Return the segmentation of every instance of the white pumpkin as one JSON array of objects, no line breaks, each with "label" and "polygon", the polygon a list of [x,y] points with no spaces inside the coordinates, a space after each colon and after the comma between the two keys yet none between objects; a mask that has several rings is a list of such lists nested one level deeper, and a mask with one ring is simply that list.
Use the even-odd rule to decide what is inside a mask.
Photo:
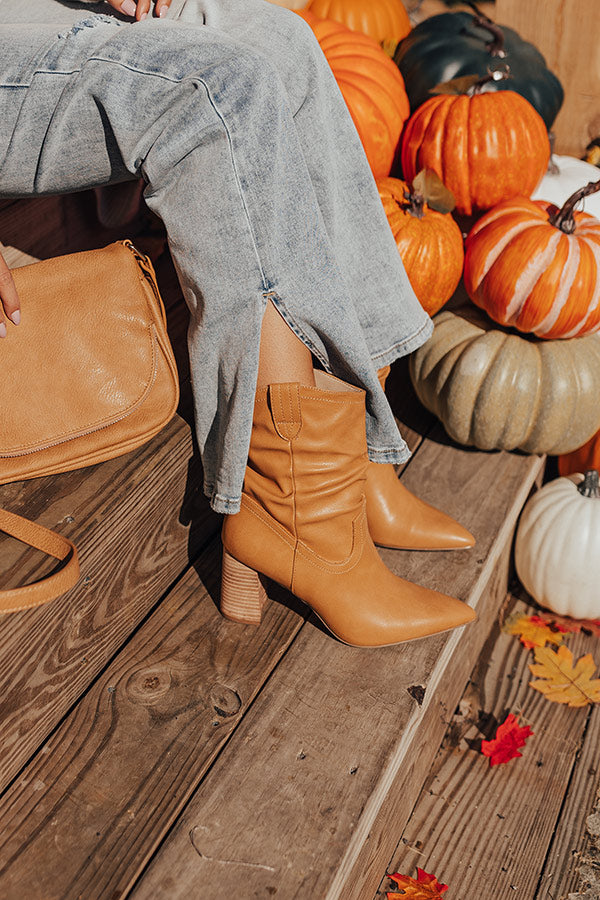
[{"label": "white pumpkin", "polygon": [[576,474],[556,479],[543,486],[525,505],[518,527],[515,544],[515,564],[517,573],[526,590],[541,605],[559,614],[588,619],[600,619],[600,492],[598,471],[592,470],[584,475]]},{"label": "white pumpkin", "polygon": [[[546,173],[530,198],[534,200],[543,200],[561,207],[570,196],[589,182],[600,180],[600,168],[577,158],[566,156],[553,156],[552,161],[557,165],[559,170],[556,174]],[[600,192],[585,198],[582,204],[578,208],[600,220]]]}]

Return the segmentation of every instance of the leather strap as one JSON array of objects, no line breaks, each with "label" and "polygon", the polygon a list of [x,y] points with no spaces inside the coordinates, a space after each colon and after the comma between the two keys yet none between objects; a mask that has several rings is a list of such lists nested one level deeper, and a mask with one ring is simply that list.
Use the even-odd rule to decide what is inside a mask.
[{"label": "leather strap", "polygon": [[291,441],[297,437],[302,426],[302,421],[299,388],[299,383],[275,383],[268,386],[273,422],[277,432],[284,440]]},{"label": "leather strap", "polygon": [[63,594],[75,585],[79,577],[79,565],[76,547],[66,538],[40,525],[8,511],[0,509],[0,530],[13,537],[63,562],[63,566],[50,575],[36,582],[19,588],[0,590],[0,613],[15,612],[39,606]]}]

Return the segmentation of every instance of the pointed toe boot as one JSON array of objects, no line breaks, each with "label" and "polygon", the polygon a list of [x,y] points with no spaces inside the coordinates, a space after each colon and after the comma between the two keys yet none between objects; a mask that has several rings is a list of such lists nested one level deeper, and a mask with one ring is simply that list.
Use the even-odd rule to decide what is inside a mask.
[{"label": "pointed toe boot", "polygon": [[259,573],[284,586],[307,604],[337,638],[348,644],[367,647],[383,646],[435,634],[466,624],[475,618],[475,612],[461,601],[411,583],[392,574],[381,560],[368,531],[365,491],[368,462],[364,423],[364,392],[318,371],[316,388],[292,384],[274,384],[257,392],[250,448],[240,512],[225,518],[223,533],[223,559],[221,611],[229,620],[259,624],[265,596]]},{"label": "pointed toe boot", "polygon": [[[401,484],[392,465],[369,462],[367,469],[366,487],[367,513],[369,530],[374,543],[384,547],[406,550],[444,550],[467,549],[475,546],[475,539],[470,532],[448,515],[417,497]],[[383,390],[390,370],[389,365],[377,373]]]}]

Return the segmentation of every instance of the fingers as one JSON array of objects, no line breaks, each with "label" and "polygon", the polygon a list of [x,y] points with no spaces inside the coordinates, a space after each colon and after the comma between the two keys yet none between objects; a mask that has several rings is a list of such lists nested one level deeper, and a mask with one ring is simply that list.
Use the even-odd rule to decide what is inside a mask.
[{"label": "fingers", "polygon": [[155,8],[155,15],[161,18],[166,15],[171,3],[171,0],[157,0]]},{"label": "fingers", "polygon": [[0,338],[6,337],[7,333],[7,324],[3,314],[3,311],[10,320],[17,326],[20,321],[20,304],[15,285],[10,271],[2,256],[0,254]]},{"label": "fingers", "polygon": [[139,21],[147,16],[150,10],[150,0],[138,0],[137,5],[136,15],[136,19]]}]

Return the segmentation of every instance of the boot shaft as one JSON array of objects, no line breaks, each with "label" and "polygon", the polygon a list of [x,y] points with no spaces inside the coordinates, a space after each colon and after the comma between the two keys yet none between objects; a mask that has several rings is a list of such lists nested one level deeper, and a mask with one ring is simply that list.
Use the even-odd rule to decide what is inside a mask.
[{"label": "boot shaft", "polygon": [[317,387],[295,384],[274,384],[257,393],[248,463],[244,484],[244,494],[252,498],[289,532],[292,537],[330,561],[344,560],[351,551],[353,522],[363,509],[367,459],[365,428],[365,393],[322,372],[316,372]]}]

